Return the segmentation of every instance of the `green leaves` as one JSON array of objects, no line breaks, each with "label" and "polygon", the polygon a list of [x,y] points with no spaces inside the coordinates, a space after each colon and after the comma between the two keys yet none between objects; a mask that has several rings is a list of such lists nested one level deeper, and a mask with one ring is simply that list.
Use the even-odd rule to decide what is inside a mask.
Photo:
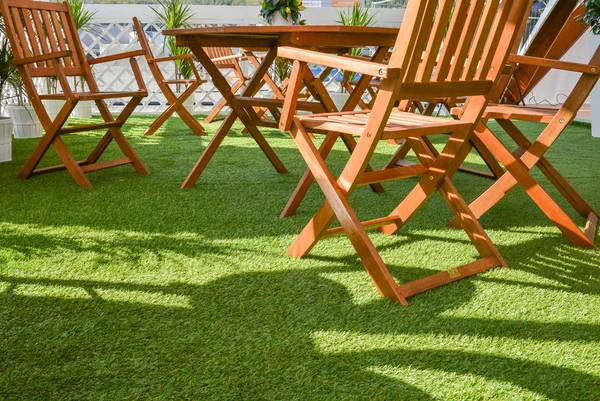
[{"label": "green leaves", "polygon": [[584,14],[582,20],[590,26],[594,34],[600,34],[600,0],[583,0],[586,9]]},{"label": "green leaves", "polygon": [[195,15],[192,11],[190,5],[183,0],[157,0],[159,7],[150,6],[158,21],[167,29],[187,28],[190,27],[189,20]]},{"label": "green leaves", "polygon": [[302,1],[298,0],[263,0],[261,3],[261,8],[260,15],[267,23],[272,24],[273,13],[279,12],[284,19],[286,19],[291,16],[293,24],[304,25],[305,21],[301,19],[300,11],[304,11],[306,7],[302,5]]},{"label": "green leaves", "polygon": [[[189,21],[196,14],[192,12],[191,6],[183,0],[158,0],[159,6],[157,7],[150,6],[158,22],[167,29],[189,28],[191,25]],[[181,60],[175,60],[178,73],[183,79],[192,79],[193,73],[189,58]],[[167,37],[164,43],[171,56],[185,55],[190,53],[189,49],[185,47],[177,47],[174,37]]]},{"label": "green leaves", "polygon": [[89,24],[93,17],[98,11],[90,11],[85,9],[85,4],[83,0],[64,0],[69,4],[71,8],[76,28],[79,30],[85,30],[89,29]]},{"label": "green leaves", "polygon": [[345,26],[373,26],[376,22],[374,19],[374,15],[369,15],[369,8],[363,7],[359,4],[355,4],[351,9],[349,8],[338,13],[340,20],[338,22]]}]

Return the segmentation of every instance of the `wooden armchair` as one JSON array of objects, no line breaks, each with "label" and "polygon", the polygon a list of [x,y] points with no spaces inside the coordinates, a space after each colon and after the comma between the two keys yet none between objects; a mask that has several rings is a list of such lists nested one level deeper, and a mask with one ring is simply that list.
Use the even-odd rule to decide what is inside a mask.
[{"label": "wooden armchair", "polygon": [[[151,72],[156,82],[166,98],[169,102],[169,106],[151,125],[146,131],[144,135],[149,136],[155,133],[166,121],[173,113],[177,113],[188,126],[196,135],[201,136],[206,134],[203,128],[188,110],[183,105],[186,99],[194,95],[195,91],[204,82],[201,78],[193,61],[193,54],[160,58],[155,58],[149,44],[144,30],[139,20],[134,16],[133,21],[140,45],[143,51]],[[182,59],[188,59],[195,78],[180,80],[167,80],[164,76],[158,64]],[[177,97],[169,85],[186,85],[186,90]]]},{"label": "wooden armchair", "polygon": [[[54,3],[25,0],[0,0],[0,10],[6,27],[6,31],[15,57],[14,62],[24,83],[27,94],[45,130],[45,134],[19,174],[19,178],[26,179],[34,175],[67,169],[78,185],[84,187],[93,187],[84,173],[107,168],[131,163],[136,172],[149,175],[149,171],[123,135],[121,128],[139,103],[147,94],[140,70],[134,57],[142,55],[142,51],[135,51],[93,59],[88,61],[83,51],[68,3]],[[139,89],[135,91],[115,92],[101,92],[89,66],[117,60],[129,58]],[[60,136],[64,135],[99,129],[107,129],[106,133],[87,159],[77,162],[70,153]],[[103,123],[71,127],[64,127],[70,114],[79,101],[94,101],[104,121]],[[64,93],[52,95],[40,95],[32,79],[39,77],[56,77]],[[115,120],[103,100],[112,98],[132,98]],[[35,169],[51,145],[55,150],[63,164],[57,166]],[[50,119],[42,103],[41,99],[53,99],[66,100],[64,105],[54,120]],[[113,139],[126,157],[120,159],[98,162],[99,159]],[[82,76],[89,88],[89,92],[73,92],[67,80],[68,76]]]},{"label": "wooden armchair", "polygon": [[[277,55],[295,60],[282,115],[282,128],[289,129],[297,146],[326,198],[324,203],[287,251],[294,257],[305,257],[320,239],[346,234],[380,293],[405,305],[407,297],[492,268],[506,264],[450,179],[463,162],[471,148],[470,139],[494,90],[518,34],[518,25],[529,9],[529,0],[414,0],[409,3],[389,64],[357,60],[296,48],[280,48]],[[365,229],[376,228],[383,233],[392,234],[404,225],[435,191],[439,191],[481,257],[476,261],[408,283],[397,284],[366,233]],[[378,94],[371,110],[305,115],[295,115],[295,104],[304,79],[310,73],[308,62],[383,78]],[[416,186],[389,216],[361,222],[349,202],[349,197],[358,186],[416,176],[421,177]],[[459,120],[439,118],[400,111],[395,105],[423,96],[428,97],[468,97]],[[379,141],[407,139],[421,162],[413,166],[404,166],[368,172],[367,167]],[[358,136],[358,143],[340,176],[335,178],[308,133],[325,134],[324,142],[335,142],[341,133]],[[449,141],[437,156],[431,152],[428,136],[450,132]],[[336,218],[342,226],[330,228]]]}]

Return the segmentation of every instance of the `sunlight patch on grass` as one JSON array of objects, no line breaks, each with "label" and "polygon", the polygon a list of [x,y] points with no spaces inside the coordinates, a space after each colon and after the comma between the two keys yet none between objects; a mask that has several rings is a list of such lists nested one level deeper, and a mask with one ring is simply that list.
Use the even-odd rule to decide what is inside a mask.
[{"label": "sunlight patch on grass", "polygon": [[20,284],[15,286],[12,292],[14,295],[30,297],[47,297],[65,299],[91,299],[92,297],[85,289],[76,287],[57,285]]},{"label": "sunlight patch on grass", "polygon": [[110,289],[95,289],[95,291],[102,300],[114,302],[123,302],[149,305],[153,305],[171,308],[176,308],[191,309],[191,306],[189,296],[177,294],[169,294],[156,292],[132,290]]},{"label": "sunlight patch on grass", "polygon": [[[450,373],[433,369],[425,370],[408,367],[400,367],[391,365],[365,367],[366,371],[387,377],[392,380],[401,380],[408,384],[413,386],[434,399],[488,400],[509,399],[517,395],[520,401],[530,400],[540,401],[549,399],[541,395],[524,389],[508,382],[487,379],[476,374],[462,374]],[[433,382],[441,384],[432,386]]]}]

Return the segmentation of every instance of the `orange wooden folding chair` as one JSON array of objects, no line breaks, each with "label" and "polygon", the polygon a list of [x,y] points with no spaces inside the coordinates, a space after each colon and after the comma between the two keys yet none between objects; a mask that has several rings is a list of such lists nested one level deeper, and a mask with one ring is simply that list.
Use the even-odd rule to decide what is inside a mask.
[{"label": "orange wooden folding chair", "polygon": [[[289,255],[300,257],[307,255],[320,239],[345,234],[347,235],[381,294],[407,305],[406,298],[429,289],[506,264],[453,184],[451,178],[464,160],[471,147],[469,140],[498,81],[518,32],[518,25],[529,8],[530,0],[414,0],[409,3],[389,64],[384,64],[358,60],[307,50],[283,47],[277,51],[280,56],[295,60],[282,116],[285,128],[290,129],[296,145],[327,199],[288,250]],[[405,224],[437,189],[482,257],[477,261],[401,285],[396,283],[364,229],[375,228],[386,234],[393,233]],[[306,115],[293,115],[302,81],[310,74],[309,62],[384,78],[372,110]],[[417,185],[389,216],[363,222],[359,220],[349,202],[349,197],[357,186],[417,176],[422,176]],[[418,165],[374,171],[365,171],[379,141],[406,138],[419,159]],[[309,132],[326,134],[324,141],[335,141],[341,133],[359,136],[358,143],[340,176],[335,178],[309,136]],[[408,100],[423,97],[443,97],[469,96],[459,120],[439,118],[400,111]],[[436,156],[430,151],[427,135],[451,133],[443,150]],[[342,226],[330,228],[336,217]],[[399,100],[401,109],[395,107]]]},{"label": "orange wooden folding chair", "polygon": [[[149,175],[149,171],[123,135],[121,128],[138,104],[147,94],[141,74],[134,56],[142,55],[141,50],[87,60],[83,51],[68,3],[61,4],[26,0],[0,0],[0,6],[8,37],[14,54],[14,62],[17,66],[29,99],[45,130],[45,134],[19,174],[18,178],[25,179],[35,175],[63,169],[67,169],[80,187],[93,187],[84,173],[107,168],[131,163],[136,172]],[[89,65],[118,60],[128,57],[140,90],[123,92],[100,92]],[[76,161],[70,153],[61,137],[62,135],[94,130],[107,128],[107,132],[89,156],[84,161]],[[94,101],[104,121],[103,123],[71,127],[64,127],[70,114],[79,101]],[[57,77],[62,88],[63,94],[47,95],[40,95],[32,80],[38,77]],[[57,166],[35,169],[51,144],[63,163]],[[117,118],[113,117],[104,101],[107,98],[132,98]],[[65,100],[65,104],[52,122],[40,100],[53,99]],[[98,162],[99,159],[113,139],[125,155],[122,159]],[[89,88],[89,92],[72,92],[67,79],[68,76],[82,76]]]},{"label": "orange wooden folding chair", "polygon": [[[201,78],[193,61],[193,54],[166,57],[162,58],[155,58],[152,52],[142,25],[138,19],[134,16],[133,21],[137,34],[140,45],[142,49],[151,72],[156,82],[169,103],[169,107],[154,121],[146,131],[144,135],[149,136],[155,133],[167,120],[173,113],[177,113],[181,118],[196,135],[201,136],[206,135],[204,129],[188,110],[184,107],[184,103],[189,97],[194,95],[195,91],[205,82]],[[182,59],[187,59],[194,74],[194,78],[190,79],[176,80],[167,80],[161,70],[159,64]],[[177,97],[169,85],[187,85],[187,89]]]},{"label": "orange wooden folding chair", "polygon": [[[542,108],[534,106],[500,105],[489,105],[485,110],[482,121],[475,131],[475,135],[495,156],[508,170],[470,205],[474,215],[478,218],[495,205],[516,185],[520,185],[537,205],[568,239],[573,245],[593,248],[598,218],[598,214],[568,182],[547,159],[544,155],[574,118],[594,87],[600,75],[600,46],[587,65],[533,57],[512,55],[509,60],[515,63],[543,68],[554,68],[582,74],[573,90],[560,108]],[[583,232],[539,184],[529,171],[534,167],[538,167],[551,183],[579,214],[587,219]],[[512,121],[532,121],[548,124],[535,141],[530,142]],[[484,123],[493,118],[519,147],[515,153],[511,153],[507,148]],[[460,116],[464,110],[455,107],[453,114]]]}]

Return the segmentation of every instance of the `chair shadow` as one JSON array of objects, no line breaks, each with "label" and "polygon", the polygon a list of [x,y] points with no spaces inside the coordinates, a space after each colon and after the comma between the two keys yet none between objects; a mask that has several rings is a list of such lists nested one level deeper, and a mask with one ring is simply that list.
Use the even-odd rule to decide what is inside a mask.
[{"label": "chair shadow", "polygon": [[[125,284],[98,281],[38,279],[1,276],[0,308],[3,317],[2,330],[11,336],[0,336],[0,399],[52,399],[58,394],[68,394],[69,398],[104,399],[165,398],[188,399],[413,399],[426,400],[438,397],[406,380],[395,379],[376,371],[389,367],[427,372],[442,372],[500,382],[530,391],[536,395],[556,400],[597,398],[600,378],[568,368],[515,357],[448,349],[420,349],[398,345],[390,349],[365,349],[347,344],[339,350],[321,348],[319,338],[340,335],[340,341],[326,340],[342,345],[344,335],[437,335],[481,338],[546,340],[588,343],[600,338],[600,326],[591,324],[547,323],[529,321],[447,317],[443,314],[459,307],[473,296],[475,288],[467,281],[456,297],[435,305],[416,303],[409,308],[400,308],[384,299],[356,305],[345,287],[313,270],[291,270],[285,272],[236,274],[200,285],[173,283],[165,285]],[[61,290],[80,291],[71,299],[55,294]],[[156,304],[143,304],[135,295],[141,293]],[[31,296],[31,288],[45,293]]]}]

